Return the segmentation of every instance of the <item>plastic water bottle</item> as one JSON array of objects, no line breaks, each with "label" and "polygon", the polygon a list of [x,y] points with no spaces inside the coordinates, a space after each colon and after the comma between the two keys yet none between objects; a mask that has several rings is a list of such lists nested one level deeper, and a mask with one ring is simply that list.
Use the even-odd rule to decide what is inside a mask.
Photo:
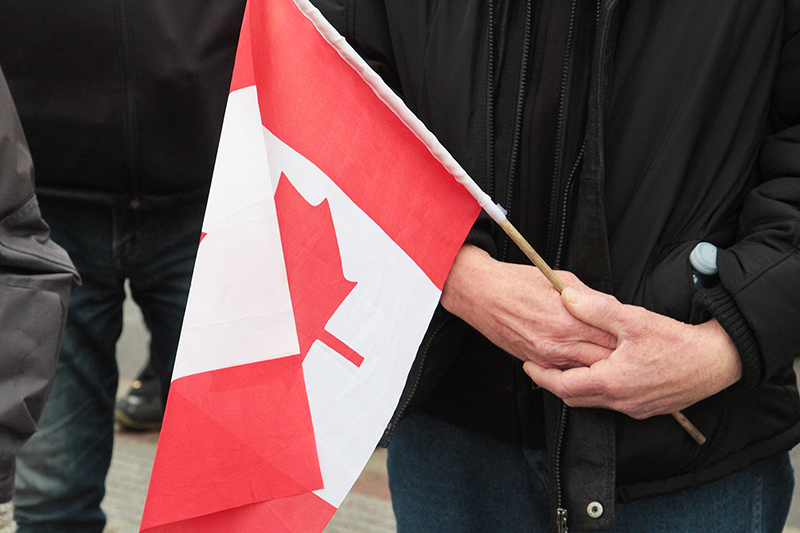
[{"label": "plastic water bottle", "polygon": [[694,283],[698,289],[711,287],[718,281],[717,274],[718,270],[717,265],[717,247],[710,243],[702,242],[695,246],[691,253],[689,258],[692,269]]}]

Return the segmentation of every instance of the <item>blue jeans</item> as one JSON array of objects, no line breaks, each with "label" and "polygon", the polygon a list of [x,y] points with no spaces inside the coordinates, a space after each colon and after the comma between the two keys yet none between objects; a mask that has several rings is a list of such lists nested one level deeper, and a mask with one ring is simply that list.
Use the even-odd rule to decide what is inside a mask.
[{"label": "blue jeans", "polygon": [[40,198],[41,214],[51,227],[53,240],[66,249],[82,277],[83,284],[72,292],[65,333],[55,379],[36,434],[19,452],[17,459],[15,512],[21,533],[103,532],[106,519],[100,505],[105,493],[105,480],[112,454],[114,422],[113,417],[118,380],[116,344],[121,334],[125,279],[129,279],[132,298],[140,308],[151,336],[150,358],[161,381],[164,400],[167,394],[202,224],[205,201],[144,210],[134,210],[49,198]]},{"label": "blue jeans", "polygon": [[[389,482],[399,533],[504,533],[508,532],[547,533],[550,524],[545,452],[514,448],[426,416],[415,414],[400,423],[388,449]],[[720,480],[674,494],[617,505],[615,509],[616,525],[612,533],[781,533],[789,511],[794,484],[794,476],[788,453],[784,453]]]}]

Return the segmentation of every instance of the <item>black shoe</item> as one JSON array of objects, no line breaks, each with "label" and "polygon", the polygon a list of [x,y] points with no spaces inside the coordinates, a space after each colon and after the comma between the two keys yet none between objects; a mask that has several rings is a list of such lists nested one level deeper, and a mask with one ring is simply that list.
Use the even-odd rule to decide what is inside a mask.
[{"label": "black shoe", "polygon": [[160,396],[160,389],[158,381],[152,373],[145,370],[132,384],[130,390],[126,396],[117,400],[115,410],[115,419],[123,428],[144,431],[160,430],[163,417],[163,408]]}]

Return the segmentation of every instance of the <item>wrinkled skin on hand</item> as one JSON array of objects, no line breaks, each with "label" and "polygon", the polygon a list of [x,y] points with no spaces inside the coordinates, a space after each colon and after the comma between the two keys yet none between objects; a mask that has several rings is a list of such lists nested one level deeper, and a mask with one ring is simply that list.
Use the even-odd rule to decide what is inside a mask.
[{"label": "wrinkled skin on hand", "polygon": [[[532,361],[543,367],[564,369],[590,365],[609,356],[617,341],[611,334],[585,323],[571,315],[564,306],[557,291],[535,266],[499,262],[477,247],[466,245],[458,254],[445,284],[441,302],[446,309],[466,321],[495,344],[523,361]],[[581,283],[570,272],[558,272],[568,285]]]},{"label": "wrinkled skin on hand", "polygon": [[572,407],[601,407],[616,410],[639,419],[677,411],[726,388],[740,379],[742,371],[738,351],[715,319],[697,326],[688,325],[636,306],[624,305],[611,296],[591,290],[569,272],[557,273],[568,287],[561,296],[535,267],[498,262],[478,248],[467,245],[459,252],[443,290],[441,305],[474,327],[495,344],[525,362],[524,369],[534,382],[562,398]]},{"label": "wrinkled skin on hand", "polygon": [[567,288],[562,295],[565,306],[574,316],[614,335],[618,346],[608,357],[587,366],[562,370],[549,368],[533,363],[526,363],[523,368],[536,383],[560,397],[571,407],[601,407],[616,410],[638,419],[675,412],[719,392],[738,381],[742,374],[741,360],[734,344],[716,320],[697,325],[689,325],[636,306],[624,305],[611,296],[583,287],[579,290]]}]

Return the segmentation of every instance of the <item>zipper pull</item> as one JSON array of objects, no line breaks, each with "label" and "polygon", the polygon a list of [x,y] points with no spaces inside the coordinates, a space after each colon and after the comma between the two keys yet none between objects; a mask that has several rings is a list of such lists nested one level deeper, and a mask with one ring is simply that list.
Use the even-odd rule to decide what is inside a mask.
[{"label": "zipper pull", "polygon": [[568,533],[567,522],[567,510],[559,507],[557,510],[557,529],[558,533]]}]

